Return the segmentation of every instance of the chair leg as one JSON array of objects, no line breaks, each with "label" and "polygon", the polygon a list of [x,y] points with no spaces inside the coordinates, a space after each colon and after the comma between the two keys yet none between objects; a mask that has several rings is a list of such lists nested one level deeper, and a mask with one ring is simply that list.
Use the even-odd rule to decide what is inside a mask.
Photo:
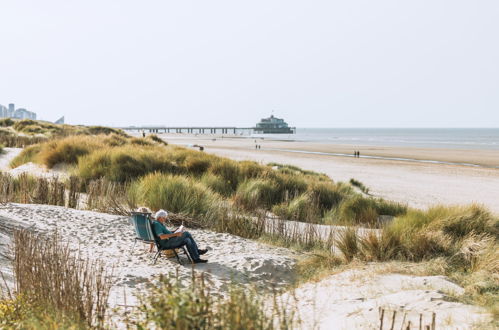
[{"label": "chair leg", "polygon": [[182,249],[184,253],[187,257],[190,263],[191,263],[192,265],[193,261],[191,257],[188,253],[185,248],[185,246],[182,246]]},{"label": "chair leg", "polygon": [[136,239],[135,237],[133,245],[131,249],[131,251],[132,253],[134,249],[137,241],[137,237]]},{"label": "chair leg", "polygon": [[156,264],[157,260],[159,257],[161,253],[161,250],[158,250],[154,257],[153,262],[153,264]]},{"label": "chair leg", "polygon": [[177,260],[180,265],[184,265],[183,264],[180,258],[179,257],[177,251],[176,253],[176,249],[172,249],[172,252],[173,250],[175,256]]}]

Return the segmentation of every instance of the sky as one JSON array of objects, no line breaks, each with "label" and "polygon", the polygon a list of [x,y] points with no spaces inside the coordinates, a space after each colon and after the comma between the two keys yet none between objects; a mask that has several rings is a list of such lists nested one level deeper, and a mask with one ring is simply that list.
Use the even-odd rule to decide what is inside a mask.
[{"label": "sky", "polygon": [[37,113],[38,118],[53,121],[64,115],[68,123],[118,126],[163,125],[250,126],[272,113],[296,127],[499,127],[499,0],[428,0],[406,1],[397,0],[305,1],[281,0],[250,1],[84,0],[0,0],[0,104],[14,103]]}]

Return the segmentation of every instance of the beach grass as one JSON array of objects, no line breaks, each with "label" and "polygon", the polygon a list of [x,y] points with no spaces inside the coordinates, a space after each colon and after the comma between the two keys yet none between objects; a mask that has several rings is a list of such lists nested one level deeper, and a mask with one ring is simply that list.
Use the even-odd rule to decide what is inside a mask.
[{"label": "beach grass", "polygon": [[51,234],[48,238],[24,230],[14,231],[14,258],[13,265],[16,290],[8,295],[0,298],[0,327],[10,329],[53,329],[57,328],[90,329],[103,328],[107,318],[108,306],[107,302],[112,283],[111,270],[105,268],[101,262],[88,259],[83,259],[71,253],[68,245],[62,242],[57,233]]},{"label": "beach grass", "polygon": [[[407,210],[404,206],[360,194],[353,189],[351,185],[334,181],[322,174],[303,170],[293,166],[276,164],[264,165],[248,161],[240,162],[176,146],[171,146],[158,142],[158,138],[142,138],[130,137],[102,128],[94,127],[92,131],[100,135],[71,135],[36,144],[25,149],[11,162],[11,167],[16,167],[27,162],[34,162],[50,168],[60,164],[66,164],[75,167],[75,175],[86,182],[103,179],[119,183],[130,183],[154,172],[183,176],[189,180],[194,179],[221,196],[228,203],[243,211],[253,215],[262,210],[270,211],[281,217],[292,220],[303,221],[306,213],[308,222],[334,224],[357,224],[376,225],[379,215],[401,215]],[[203,209],[196,214],[203,214]]]}]

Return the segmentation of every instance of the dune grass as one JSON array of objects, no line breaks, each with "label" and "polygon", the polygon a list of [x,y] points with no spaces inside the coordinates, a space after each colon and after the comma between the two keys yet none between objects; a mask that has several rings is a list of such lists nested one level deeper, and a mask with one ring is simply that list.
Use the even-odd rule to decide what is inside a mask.
[{"label": "dune grass", "polygon": [[163,209],[201,219],[206,223],[214,222],[216,218],[220,216],[220,205],[221,199],[219,195],[215,193],[210,189],[195,180],[182,176],[167,174],[153,173],[147,175],[139,180],[134,187],[133,192],[136,196],[136,200],[143,205],[146,205],[154,210]]},{"label": "dune grass", "polygon": [[0,297],[0,327],[8,329],[90,329],[103,328],[107,318],[108,298],[112,283],[112,277],[110,271],[105,269],[102,263],[96,261],[84,260],[70,253],[70,248],[67,244],[63,243],[57,233],[44,237],[25,231],[15,231],[14,236],[14,264],[15,292],[8,296]]},{"label": "dune grass", "polygon": [[38,144],[27,148],[10,163],[13,168],[30,161],[44,165],[49,168],[62,163],[74,166],[76,175],[87,182],[103,179],[120,183],[130,182],[155,172],[166,174],[180,175],[197,180],[243,212],[253,214],[261,210],[273,211],[277,215],[288,219],[302,221],[306,213],[309,222],[335,224],[339,223],[376,225],[378,215],[399,215],[405,212],[406,208],[397,204],[375,199],[369,196],[365,197],[358,193],[349,184],[336,183],[323,174],[302,170],[294,166],[274,164],[270,166],[248,161],[240,162],[180,147],[164,145],[161,139],[148,137],[144,138],[129,137],[104,128],[92,127],[84,130],[101,133],[112,133],[107,135],[74,135],[60,138]]},{"label": "dune grass", "polygon": [[109,148],[103,148],[83,157],[80,157],[78,162],[77,173],[81,178],[88,181],[94,179],[106,178],[111,181],[120,182],[124,182],[132,180],[153,172],[175,173],[179,171],[176,165],[169,161],[166,154],[150,148],[133,145],[126,145],[124,146]]},{"label": "dune grass", "polygon": [[280,301],[275,297],[265,297],[254,289],[231,286],[226,296],[216,295],[202,275],[198,276],[193,275],[191,283],[187,286],[182,286],[179,279],[174,277],[162,276],[157,285],[151,287],[141,299],[140,311],[144,314],[142,318],[135,322],[137,328],[142,329],[154,328],[161,329],[258,329],[291,329],[295,327],[298,321],[295,313],[291,308],[287,308],[287,302]]}]

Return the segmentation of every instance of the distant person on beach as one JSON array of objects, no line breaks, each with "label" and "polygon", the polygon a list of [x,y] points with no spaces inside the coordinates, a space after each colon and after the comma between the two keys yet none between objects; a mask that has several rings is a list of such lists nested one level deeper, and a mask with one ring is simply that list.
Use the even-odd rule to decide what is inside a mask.
[{"label": "distant person on beach", "polygon": [[159,210],[155,215],[155,221],[153,221],[153,229],[155,233],[160,239],[160,243],[163,248],[174,248],[185,243],[190,256],[194,263],[205,263],[209,260],[200,259],[200,255],[207,253],[207,249],[199,249],[195,241],[189,232],[184,231],[183,225],[174,232],[170,231],[165,227],[165,223],[168,217],[168,213],[164,210]]},{"label": "distant person on beach", "polygon": [[143,138],[145,138],[146,134],[143,130],[142,134]]}]

